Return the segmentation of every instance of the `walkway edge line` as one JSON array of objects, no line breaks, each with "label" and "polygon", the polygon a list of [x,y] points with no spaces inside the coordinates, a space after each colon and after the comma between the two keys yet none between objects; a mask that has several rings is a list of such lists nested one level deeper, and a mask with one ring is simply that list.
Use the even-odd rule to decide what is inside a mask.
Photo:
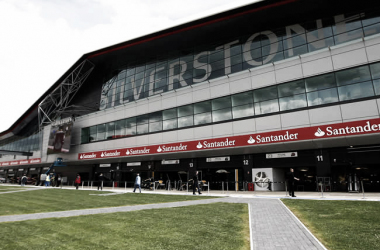
[{"label": "walkway edge line", "polygon": [[251,224],[252,226],[251,211],[251,205],[252,204],[248,203],[248,206],[249,220],[250,236],[250,249],[253,250],[253,238]]},{"label": "walkway edge line", "polygon": [[328,250],[312,233],[310,231],[298,218],[299,217],[295,216],[293,212],[283,203],[281,199],[279,199],[280,203],[284,206],[286,210],[290,212],[290,213],[302,226],[319,244],[323,249]]}]

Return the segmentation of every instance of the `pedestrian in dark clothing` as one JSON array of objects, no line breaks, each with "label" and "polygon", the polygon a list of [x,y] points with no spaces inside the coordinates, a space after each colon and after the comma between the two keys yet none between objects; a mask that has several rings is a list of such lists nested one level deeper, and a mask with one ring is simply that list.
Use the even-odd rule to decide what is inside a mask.
[{"label": "pedestrian in dark clothing", "polygon": [[102,190],[103,184],[103,180],[104,178],[102,173],[101,173],[98,178],[98,189],[97,190],[99,190],[99,189]]},{"label": "pedestrian in dark clothing", "polygon": [[61,180],[62,180],[60,175],[58,175],[57,180],[57,186],[60,187],[61,185]]},{"label": "pedestrian in dark clothing", "polygon": [[287,173],[287,177],[288,187],[289,195],[292,197],[297,197],[294,194],[294,183],[296,180],[299,181],[299,178],[296,178],[294,175],[294,169],[292,168],[290,168],[290,172]]},{"label": "pedestrian in dark clothing", "polygon": [[195,195],[196,189],[196,188],[198,189],[198,193],[201,194],[202,194],[200,191],[198,180],[198,172],[197,170],[193,178],[193,195]]}]

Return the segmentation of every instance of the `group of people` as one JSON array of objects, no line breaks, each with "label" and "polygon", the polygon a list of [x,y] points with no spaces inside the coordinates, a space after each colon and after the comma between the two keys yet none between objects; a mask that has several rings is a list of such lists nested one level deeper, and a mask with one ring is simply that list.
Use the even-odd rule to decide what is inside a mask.
[{"label": "group of people", "polygon": [[[192,180],[193,191],[193,195],[195,195],[195,193],[197,190],[199,194],[202,194],[199,185],[198,176],[198,172],[197,170]],[[134,193],[138,187],[140,194],[141,192],[141,178],[139,174],[138,172],[135,179],[133,194]]]},{"label": "group of people", "polygon": [[[49,173],[51,174],[46,174],[46,176],[44,182],[45,187],[50,187],[48,186],[57,187],[61,186],[62,179],[61,175],[57,175],[54,173]],[[43,181],[42,179],[41,177],[41,181]]]}]

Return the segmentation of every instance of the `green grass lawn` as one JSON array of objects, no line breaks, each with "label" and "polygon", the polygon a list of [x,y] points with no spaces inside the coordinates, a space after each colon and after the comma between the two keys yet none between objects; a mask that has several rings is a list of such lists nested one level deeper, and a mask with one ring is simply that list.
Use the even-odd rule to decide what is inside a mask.
[{"label": "green grass lawn", "polygon": [[30,191],[11,193],[0,193],[1,202],[0,203],[0,215],[9,215],[35,213],[71,210],[93,208],[147,204],[183,201],[205,199],[215,198],[216,197],[203,196],[181,195],[168,195],[136,193],[122,193],[114,195],[104,196],[97,196],[100,194],[106,194],[111,192],[88,191],[82,190],[44,188]]},{"label": "green grass lawn", "polygon": [[328,201],[283,199],[284,204],[289,207],[292,211],[309,229],[327,248],[332,250],[341,249],[367,249],[369,250],[380,249],[380,203],[368,201]]},{"label": "green grass lawn", "polygon": [[[75,217],[24,221],[0,224],[0,249],[37,249],[41,250],[48,249],[63,249],[67,250],[74,249],[89,249],[93,250],[102,249],[163,249],[167,250],[190,249],[214,250],[229,249],[249,249],[249,229],[248,208],[247,204],[214,203],[205,205],[198,205],[176,208],[156,209],[108,214],[90,215]],[[148,196],[144,195],[144,196],[149,200]]]}]

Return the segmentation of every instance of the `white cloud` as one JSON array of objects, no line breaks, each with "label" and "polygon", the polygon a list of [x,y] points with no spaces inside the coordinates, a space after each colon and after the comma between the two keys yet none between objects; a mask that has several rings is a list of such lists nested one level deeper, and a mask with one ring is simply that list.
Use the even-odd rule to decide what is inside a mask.
[{"label": "white cloud", "polygon": [[56,0],[21,0],[17,1],[7,0],[0,0],[0,32],[3,36],[0,40],[0,77],[1,81],[0,102],[0,132],[6,130],[40,97],[44,94],[51,85],[66,72],[68,68],[84,54],[179,24],[218,12],[256,1],[240,0],[235,1],[225,0],[194,0],[185,2],[176,0],[69,0],[62,1]]}]

